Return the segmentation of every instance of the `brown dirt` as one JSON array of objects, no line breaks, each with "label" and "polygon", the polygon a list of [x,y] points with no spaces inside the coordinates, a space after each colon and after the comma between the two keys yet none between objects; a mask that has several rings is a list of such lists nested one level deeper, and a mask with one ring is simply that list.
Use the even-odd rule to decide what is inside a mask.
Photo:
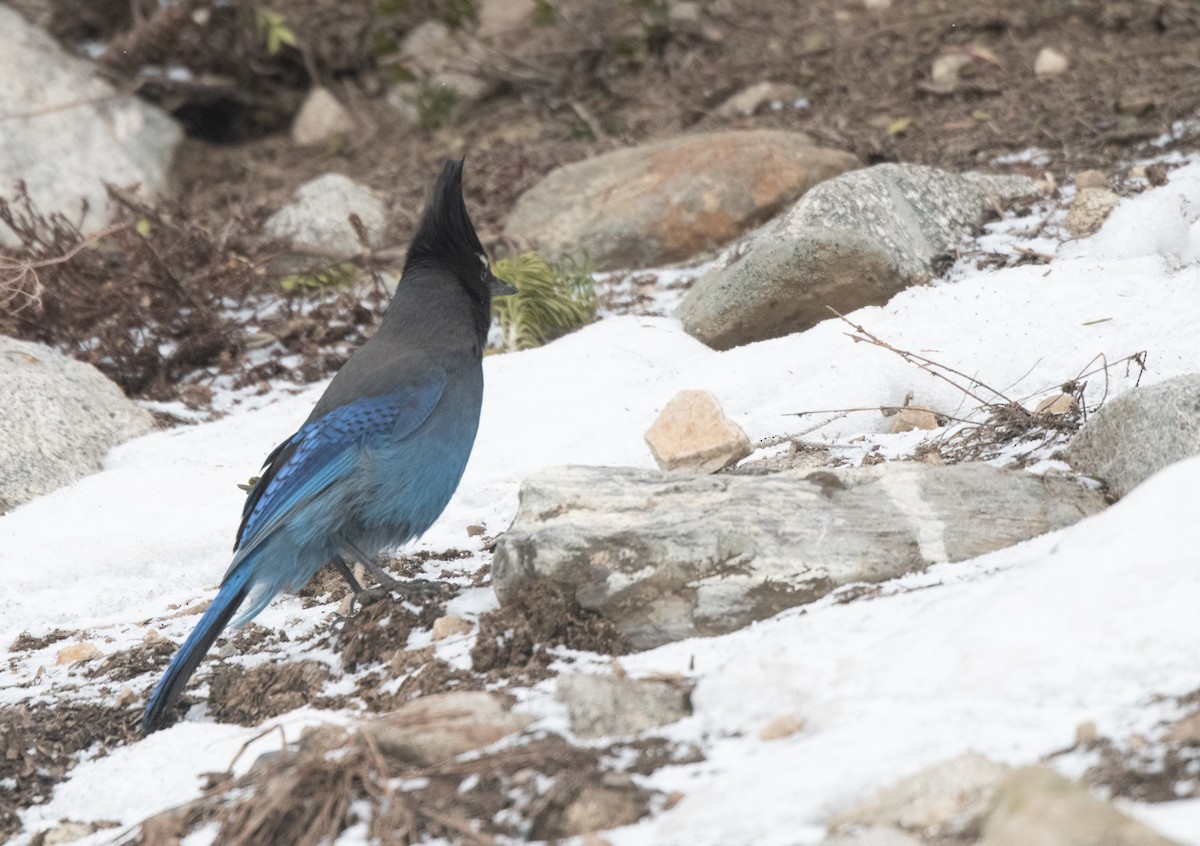
[{"label": "brown dirt", "polygon": [[100,664],[89,669],[86,674],[92,678],[103,677],[116,682],[124,682],[147,673],[164,670],[177,649],[177,645],[168,640],[159,640],[110,654]]},{"label": "brown dirt", "polygon": [[385,599],[361,609],[343,620],[333,633],[331,645],[341,656],[344,669],[348,672],[354,672],[365,665],[389,661],[394,655],[404,652],[410,632],[418,625],[418,616],[399,604]]},{"label": "brown dirt", "polygon": [[9,647],[9,652],[27,652],[36,651],[72,636],[72,632],[60,629],[56,629],[40,637],[36,637],[26,632],[20,633]]},{"label": "brown dirt", "polygon": [[326,665],[314,660],[288,663],[267,663],[249,669],[233,664],[223,664],[214,669],[210,677],[209,711],[217,721],[248,726],[258,725],[264,720],[293,710],[318,699],[324,686],[332,677]]},{"label": "brown dirt", "polygon": [[564,646],[570,649],[609,655],[623,654],[629,651],[629,643],[612,622],[569,601],[559,587],[551,581],[539,580],[522,584],[508,605],[481,615],[477,642],[471,653],[473,668],[494,678],[522,678],[528,681],[549,677],[548,667],[553,658],[547,651],[548,647]]},{"label": "brown dirt", "polygon": [[15,811],[48,800],[53,786],[63,779],[78,761],[79,754],[87,749],[103,756],[113,747],[131,742],[138,736],[136,710],[110,707],[92,703],[39,703],[0,707],[0,781],[16,785],[0,792],[0,840],[22,830]]}]

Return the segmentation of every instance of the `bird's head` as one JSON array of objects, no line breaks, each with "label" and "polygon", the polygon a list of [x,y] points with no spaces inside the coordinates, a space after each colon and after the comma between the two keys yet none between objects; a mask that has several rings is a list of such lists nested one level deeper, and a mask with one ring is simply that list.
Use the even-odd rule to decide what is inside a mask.
[{"label": "bird's head", "polygon": [[449,269],[477,303],[485,307],[489,306],[491,297],[515,294],[517,289],[494,277],[488,259],[469,217],[462,194],[462,180],[463,160],[447,160],[434,186],[431,198],[409,249],[404,270],[406,274],[411,268],[428,267]]}]

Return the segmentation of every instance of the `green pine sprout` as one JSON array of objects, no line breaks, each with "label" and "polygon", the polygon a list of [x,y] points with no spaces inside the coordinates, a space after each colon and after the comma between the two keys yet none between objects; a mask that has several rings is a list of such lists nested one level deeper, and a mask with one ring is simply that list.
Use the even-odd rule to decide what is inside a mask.
[{"label": "green pine sprout", "polygon": [[586,257],[581,262],[565,256],[553,265],[536,252],[526,252],[515,257],[497,260],[493,266],[493,274],[519,289],[517,294],[493,299],[493,311],[502,334],[501,348],[507,352],[536,347],[589,323],[596,317],[597,303],[590,265]]},{"label": "green pine sprout", "polygon": [[359,270],[356,265],[350,262],[345,262],[333,266],[314,274],[300,274],[288,276],[280,280],[280,287],[286,292],[291,292],[297,289],[310,289],[314,290],[331,289],[343,289],[348,287],[359,277]]}]

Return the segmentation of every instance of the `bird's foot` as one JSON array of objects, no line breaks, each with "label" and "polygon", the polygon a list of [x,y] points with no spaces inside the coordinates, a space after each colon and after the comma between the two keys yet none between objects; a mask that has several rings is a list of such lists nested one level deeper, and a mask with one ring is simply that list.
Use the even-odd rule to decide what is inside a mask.
[{"label": "bird's foot", "polygon": [[444,597],[448,587],[447,583],[422,579],[415,579],[404,581],[390,579],[386,582],[374,587],[362,590],[355,595],[354,599],[362,608],[393,595],[398,596],[401,600],[419,604]]}]

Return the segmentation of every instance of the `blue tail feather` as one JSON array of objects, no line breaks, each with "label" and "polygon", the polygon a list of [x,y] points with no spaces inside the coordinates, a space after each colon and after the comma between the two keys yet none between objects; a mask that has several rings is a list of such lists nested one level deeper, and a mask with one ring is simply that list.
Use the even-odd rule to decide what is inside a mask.
[{"label": "blue tail feather", "polygon": [[143,714],[142,725],[144,733],[150,733],[161,727],[169,712],[177,701],[189,679],[212,644],[245,599],[249,590],[247,584],[253,568],[249,566],[243,566],[228,576],[218,593],[185,642],[176,653],[162,678],[156,687]]}]

